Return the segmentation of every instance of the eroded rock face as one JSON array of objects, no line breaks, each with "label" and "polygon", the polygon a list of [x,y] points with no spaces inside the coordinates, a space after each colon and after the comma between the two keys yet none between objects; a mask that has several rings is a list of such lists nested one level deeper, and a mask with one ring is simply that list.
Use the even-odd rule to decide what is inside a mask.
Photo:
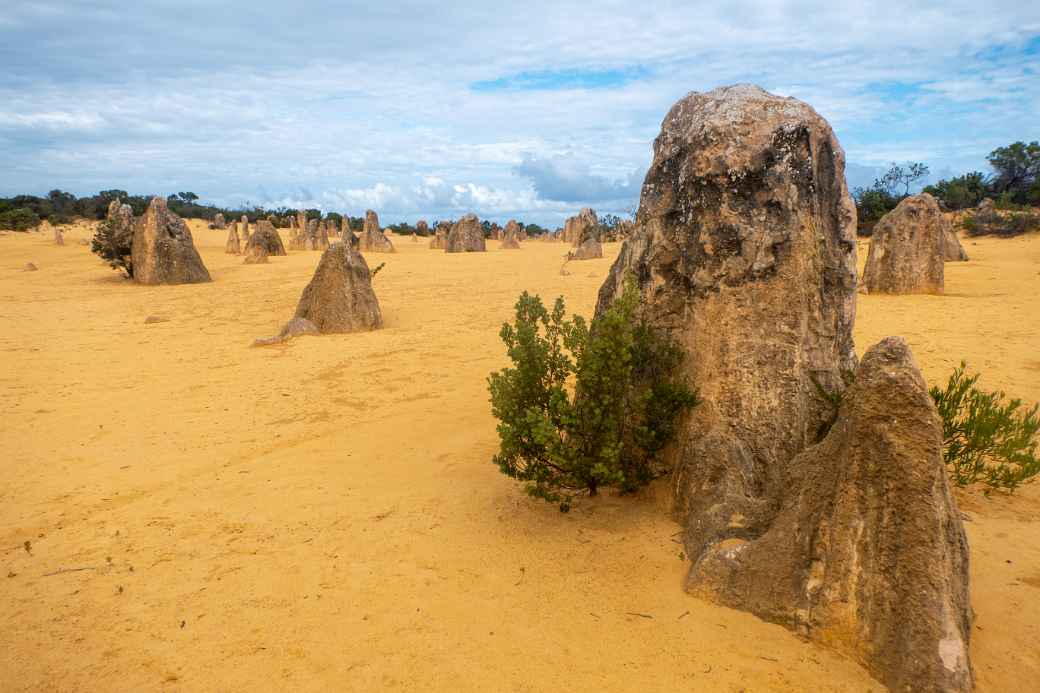
[{"label": "eroded rock face", "polygon": [[[852,336],[856,292],[855,210],[845,185],[843,152],[827,122],[806,104],[744,84],[686,96],[671,109],[654,144],[654,159],[644,182],[636,224],[600,292],[597,314],[611,304],[630,275],[641,290],[641,312],[651,326],[671,336],[684,350],[683,374],[702,400],[684,419],[670,453],[676,513],[684,525],[684,547],[692,562],[686,585],[690,591],[775,621],[855,657],[894,690],[970,690],[966,545],[944,474],[938,422],[926,388],[903,342],[890,339],[870,351],[857,371]],[[835,423],[835,407],[821,391],[845,395]]]},{"label": "eroded rock face", "polygon": [[437,223],[434,234],[429,243],[429,249],[435,249],[442,250],[446,248],[447,240],[447,236],[450,231],[451,224],[444,222]]},{"label": "eroded rock face", "polygon": [[226,243],[225,252],[228,254],[233,254],[237,255],[241,253],[241,247],[238,232],[238,226],[237,222],[232,222],[229,231]]},{"label": "eroded rock face", "polygon": [[449,253],[462,252],[486,252],[486,246],[483,228],[475,214],[466,214],[451,227],[445,242],[445,251]]},{"label": "eroded rock face", "polygon": [[925,383],[903,338],[890,337],[867,351],[852,384],[845,392],[836,421],[825,439],[796,456],[784,470],[780,512],[762,536],[748,539],[734,537],[714,544],[690,573],[689,591],[746,610],[849,653],[892,690],[971,691],[973,676],[968,655],[972,618],[969,599],[968,544],[948,482],[942,455],[942,426]]},{"label": "eroded rock face", "polygon": [[911,293],[942,293],[944,289],[944,261],[947,232],[953,232],[936,201],[930,194],[924,193],[905,198],[893,210],[882,217],[873,228],[863,280],[868,293],[906,294]]},{"label": "eroded rock face", "polygon": [[427,221],[422,219],[417,222],[415,226],[417,234],[423,236],[427,236],[429,233],[429,227]]},{"label": "eroded rock face", "polygon": [[206,282],[211,281],[211,277],[194,245],[190,230],[182,219],[168,210],[166,200],[161,197],[154,197],[144,215],[134,223],[134,232],[132,246],[133,280],[142,284],[173,284]]},{"label": "eroded rock face", "polygon": [[134,232],[134,217],[132,209],[128,204],[121,203],[119,200],[113,200],[110,204],[107,211],[106,221],[112,227],[116,243],[122,246],[131,244]]},{"label": "eroded rock face", "polygon": [[364,223],[358,246],[361,252],[395,252],[394,246],[381,230],[377,214],[372,210],[366,210]]},{"label": "eroded rock face", "polygon": [[572,251],[568,253],[568,258],[572,260],[580,260],[597,259],[603,257],[602,245],[597,239],[589,237],[583,243]]},{"label": "eroded rock face", "polygon": [[514,220],[510,220],[502,233],[502,238],[500,246],[501,249],[520,249],[520,229],[518,223]]},{"label": "eroded rock face", "polygon": [[568,218],[565,222],[564,231],[564,240],[571,243],[576,248],[582,246],[588,239],[599,240],[597,234],[599,223],[595,211],[590,208],[583,208],[577,216]]},{"label": "eroded rock face", "polygon": [[944,234],[943,256],[945,261],[967,261],[969,258],[952,226],[948,224]]},{"label": "eroded rock face", "polygon": [[267,246],[261,243],[255,244],[251,242],[246,247],[244,259],[244,264],[267,264],[269,263]]},{"label": "eroded rock face", "polygon": [[320,224],[317,240],[317,250],[325,250],[330,246],[329,237],[329,223],[324,222]]},{"label": "eroded rock face", "polygon": [[223,230],[226,226],[226,221],[224,215],[221,213],[217,213],[214,217],[212,225],[214,229]]},{"label": "eroded rock face", "polygon": [[270,221],[262,220],[257,223],[255,231],[246,243],[246,251],[255,246],[261,246],[266,250],[266,255],[277,256],[285,256],[287,254],[279,234]]},{"label": "eroded rock face", "polygon": [[380,306],[372,288],[370,271],[362,255],[345,243],[336,243],[324,252],[311,281],[305,289],[299,302],[295,317],[309,319],[322,333],[363,331],[376,329],[382,326]]},{"label": "eroded rock face", "polygon": [[53,230],[53,237],[55,245],[61,246],[65,245],[63,232],[60,227],[54,225]]},{"label": "eroded rock face", "polygon": [[245,214],[240,219],[240,240],[243,244],[248,243],[250,236],[250,230],[248,217]]}]

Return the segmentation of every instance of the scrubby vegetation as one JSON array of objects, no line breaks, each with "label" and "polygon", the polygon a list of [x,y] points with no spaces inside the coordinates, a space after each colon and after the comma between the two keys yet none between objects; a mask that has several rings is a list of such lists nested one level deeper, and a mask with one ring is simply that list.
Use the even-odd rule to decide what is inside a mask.
[{"label": "scrubby vegetation", "polygon": [[969,236],[975,236],[992,235],[1008,237],[1040,229],[1040,214],[1029,210],[1010,210],[1006,212],[998,212],[994,210],[980,210],[972,215],[964,217],[961,225]]},{"label": "scrubby vegetation", "polygon": [[133,277],[132,253],[132,233],[121,231],[115,223],[105,220],[98,223],[91,241],[91,251],[100,257],[113,269],[122,271],[128,279]]},{"label": "scrubby vegetation", "polygon": [[630,280],[620,298],[589,326],[579,315],[567,321],[562,296],[549,312],[538,297],[523,293],[516,304],[515,322],[503,324],[500,334],[513,365],[489,376],[492,412],[499,421],[500,450],[493,459],[503,473],[525,482],[527,492],[568,510],[575,496],[608,487],[631,493],[658,476],[657,456],[674,435],[678,416],[696,404],[696,396],[675,375],[682,359],[681,350],[637,318],[638,290]]},{"label": "scrubby vegetation", "polygon": [[16,231],[27,231],[40,225],[41,221],[40,217],[29,208],[19,207],[0,212],[0,229]]},{"label": "scrubby vegetation", "polygon": [[1040,460],[1037,456],[1038,433],[1040,428],[1037,405],[1027,409],[1019,399],[1006,400],[1003,392],[987,392],[977,387],[978,374],[967,376],[966,365],[963,361],[949,378],[945,388],[933,387],[929,390],[943,422],[943,455],[952,481],[960,487],[982,482],[990,489],[1005,490],[1009,492],[1040,474]]}]

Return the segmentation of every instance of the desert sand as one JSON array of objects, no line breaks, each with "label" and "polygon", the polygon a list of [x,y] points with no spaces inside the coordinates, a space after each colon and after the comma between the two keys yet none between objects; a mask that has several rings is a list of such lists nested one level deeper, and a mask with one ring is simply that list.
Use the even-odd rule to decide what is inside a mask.
[{"label": "desert sand", "polygon": [[[398,252],[368,262],[387,264],[374,280],[386,327],[371,333],[300,338],[279,346],[250,348],[253,339],[273,335],[291,315],[321,253],[298,251],[256,266],[224,253],[225,233],[192,221],[194,239],[214,280],[211,284],[145,287],[126,282],[79,243],[91,230],[79,224],[57,248],[48,232],[0,235],[0,474],[1,581],[0,691],[440,690],[529,691],[556,690],[882,691],[858,664],[755,617],[694,599],[680,589],[686,564],[660,487],[635,498],[608,496],[582,501],[569,515],[531,498],[489,462],[498,444],[484,379],[507,361],[497,333],[521,290],[566,298],[569,310],[587,315],[621,244],[605,244],[603,258],[572,264],[560,275],[564,244],[527,241],[521,251],[447,254],[421,243],[395,242]],[[859,296],[856,337],[859,354],[886,335],[904,335],[930,384],[942,382],[962,358],[983,375],[982,385],[1040,401],[1040,236],[964,241],[970,262],[947,264],[945,296]],[[1040,483],[1006,497],[958,491],[971,547],[972,602],[977,615],[971,649],[980,691],[1035,691],[1040,667]]]}]

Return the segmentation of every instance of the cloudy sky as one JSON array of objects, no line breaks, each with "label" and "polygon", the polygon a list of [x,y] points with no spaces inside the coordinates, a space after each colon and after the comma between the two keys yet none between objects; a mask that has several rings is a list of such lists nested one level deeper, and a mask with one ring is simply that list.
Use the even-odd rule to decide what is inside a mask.
[{"label": "cloudy sky", "polygon": [[847,153],[850,185],[868,184],[888,161],[924,160],[937,177],[985,167],[985,154],[1011,141],[1040,139],[1040,2],[988,0],[925,2],[569,2],[340,2],[52,1],[7,0],[0,14],[0,196],[61,188],[81,195],[115,187],[138,193],[196,192],[208,203],[315,207],[354,214],[376,208],[384,222],[458,216],[469,211],[501,222],[511,217],[554,225],[583,206],[621,214],[634,207],[660,123],[669,106],[688,92],[744,81],[809,102],[832,123]]}]

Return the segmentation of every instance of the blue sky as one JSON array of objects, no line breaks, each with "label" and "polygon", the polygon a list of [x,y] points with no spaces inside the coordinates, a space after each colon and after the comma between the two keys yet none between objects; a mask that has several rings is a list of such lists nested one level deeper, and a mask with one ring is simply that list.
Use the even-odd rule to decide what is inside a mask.
[{"label": "blue sky", "polygon": [[511,217],[556,226],[583,205],[622,215],[633,208],[661,121],[671,104],[689,92],[745,81],[809,102],[832,123],[847,154],[850,186],[868,184],[890,161],[924,160],[935,177],[986,169],[985,154],[1011,141],[1040,139],[1040,2],[821,2],[664,3],[531,1],[521,3],[307,2],[34,2],[15,1],[0,13],[0,195],[63,189],[82,194],[115,187],[145,194],[191,190],[213,203],[306,206],[356,214],[373,207],[385,222],[456,217],[470,211],[501,222]]}]

